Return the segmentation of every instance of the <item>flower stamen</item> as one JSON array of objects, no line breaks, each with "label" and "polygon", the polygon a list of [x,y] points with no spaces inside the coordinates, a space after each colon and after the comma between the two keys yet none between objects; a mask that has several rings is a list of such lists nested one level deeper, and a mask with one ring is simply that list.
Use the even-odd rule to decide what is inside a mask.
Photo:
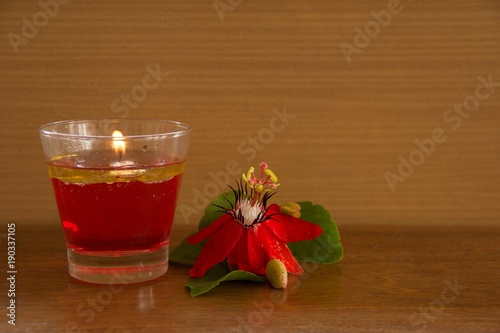
[{"label": "flower stamen", "polygon": [[277,177],[275,173],[270,169],[268,167],[267,163],[263,162],[260,164],[261,172],[259,179],[255,176],[255,167],[250,167],[246,173],[242,174],[242,180],[247,184],[249,188],[253,190],[252,202],[252,206],[256,205],[259,201],[261,193],[265,192],[269,192],[275,189],[279,186]]}]

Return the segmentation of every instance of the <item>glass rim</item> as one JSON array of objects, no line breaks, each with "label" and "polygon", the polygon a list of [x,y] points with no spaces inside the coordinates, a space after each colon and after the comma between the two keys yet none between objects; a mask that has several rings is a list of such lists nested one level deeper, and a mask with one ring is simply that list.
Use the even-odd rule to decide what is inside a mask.
[{"label": "glass rim", "polygon": [[63,132],[55,130],[55,126],[66,124],[74,124],[107,122],[112,123],[130,123],[139,122],[168,124],[177,126],[177,129],[167,130],[157,133],[151,133],[127,135],[124,134],[121,140],[128,139],[162,138],[175,137],[180,137],[189,134],[191,131],[191,126],[185,123],[173,120],[159,119],[133,118],[111,118],[107,119],[74,119],[57,121],[44,124],[39,128],[40,135],[48,137],[59,137],[79,139],[100,140],[109,140],[113,139],[113,135],[83,134],[61,133]]}]

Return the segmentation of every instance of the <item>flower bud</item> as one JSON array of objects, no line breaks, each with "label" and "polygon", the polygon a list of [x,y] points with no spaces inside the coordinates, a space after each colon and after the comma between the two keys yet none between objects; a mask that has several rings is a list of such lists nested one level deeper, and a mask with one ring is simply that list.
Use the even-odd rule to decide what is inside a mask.
[{"label": "flower bud", "polygon": [[298,204],[294,202],[288,202],[280,206],[280,209],[281,213],[285,214],[298,218],[300,218],[301,214],[301,206]]},{"label": "flower bud", "polygon": [[266,276],[269,282],[274,288],[279,289],[285,289],[287,285],[288,279],[288,275],[287,270],[283,262],[276,259],[271,259],[273,260],[269,261],[266,267]]}]

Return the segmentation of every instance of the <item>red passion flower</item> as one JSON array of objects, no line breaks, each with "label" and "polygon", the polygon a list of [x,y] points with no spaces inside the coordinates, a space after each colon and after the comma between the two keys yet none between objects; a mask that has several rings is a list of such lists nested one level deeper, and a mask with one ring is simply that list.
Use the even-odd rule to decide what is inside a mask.
[{"label": "red passion flower", "polygon": [[190,271],[190,276],[198,278],[204,276],[207,270],[226,259],[230,268],[247,271],[264,276],[267,263],[274,258],[284,263],[289,273],[300,274],[303,270],[285,243],[314,239],[322,233],[322,229],[314,224],[280,212],[280,207],[276,204],[267,205],[268,200],[277,192],[273,191],[279,186],[277,177],[268,167],[266,163],[261,163],[261,177],[256,178],[253,166],[242,177],[242,182],[238,184],[237,190],[231,187],[235,197],[235,203],[228,201],[231,208],[220,207],[225,214],[209,225],[186,239],[189,244],[197,244],[208,239]]}]

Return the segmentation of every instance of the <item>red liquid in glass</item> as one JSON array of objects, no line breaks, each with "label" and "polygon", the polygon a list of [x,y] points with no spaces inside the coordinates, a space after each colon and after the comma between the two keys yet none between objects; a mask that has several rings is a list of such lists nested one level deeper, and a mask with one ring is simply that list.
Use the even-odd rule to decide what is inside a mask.
[{"label": "red liquid in glass", "polygon": [[[165,180],[143,181],[148,178],[149,170],[158,173],[158,167],[141,168],[145,173],[140,180],[123,180],[112,182],[69,182],[55,177],[51,177],[60,216],[68,247],[80,252],[120,251],[121,252],[153,251],[168,244],[175,209],[182,176],[183,164],[180,172]],[[49,169],[62,170],[67,175],[73,173],[85,178],[85,169],[49,166]],[[159,167],[163,170],[173,167],[179,169],[179,164]]]}]

